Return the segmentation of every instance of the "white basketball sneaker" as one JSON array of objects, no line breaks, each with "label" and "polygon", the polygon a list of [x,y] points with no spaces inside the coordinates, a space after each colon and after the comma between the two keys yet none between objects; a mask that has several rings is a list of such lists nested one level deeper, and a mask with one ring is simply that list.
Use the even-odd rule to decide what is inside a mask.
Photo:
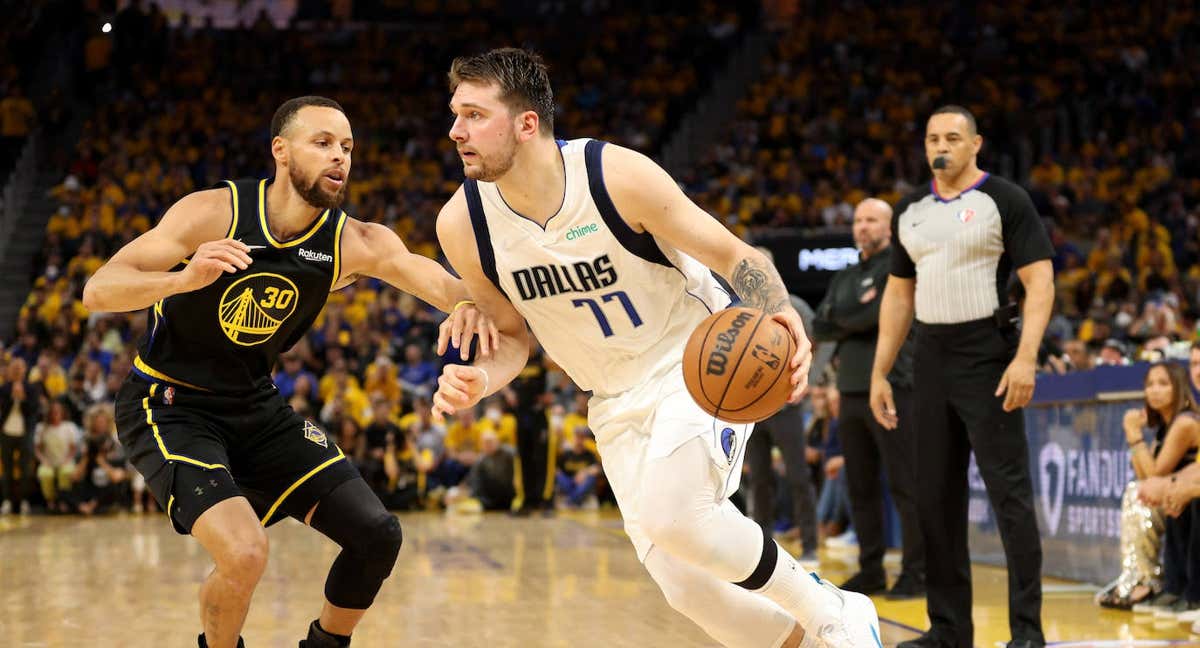
[{"label": "white basketball sneaker", "polygon": [[877,612],[870,598],[861,594],[841,590],[828,581],[821,579],[821,585],[835,597],[840,604],[840,613],[815,629],[815,636],[830,648],[882,648]]}]

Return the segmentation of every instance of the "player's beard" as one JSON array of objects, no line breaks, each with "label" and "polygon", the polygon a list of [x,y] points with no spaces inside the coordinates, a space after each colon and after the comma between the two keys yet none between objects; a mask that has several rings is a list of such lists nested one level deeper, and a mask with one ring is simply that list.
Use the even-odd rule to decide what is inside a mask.
[{"label": "player's beard", "polygon": [[289,179],[297,193],[309,204],[316,208],[323,209],[335,209],[340,207],[344,200],[348,186],[348,176],[344,181],[340,189],[335,192],[328,192],[320,187],[320,182],[324,175],[319,173],[311,183],[307,182],[297,166],[293,165],[289,169]]},{"label": "player's beard", "polygon": [[485,158],[482,153],[476,151],[479,160],[478,164],[472,167],[464,166],[464,172],[467,177],[477,181],[494,182],[501,178],[511,169],[514,164],[517,147],[517,141],[514,135],[509,147],[505,150]]}]

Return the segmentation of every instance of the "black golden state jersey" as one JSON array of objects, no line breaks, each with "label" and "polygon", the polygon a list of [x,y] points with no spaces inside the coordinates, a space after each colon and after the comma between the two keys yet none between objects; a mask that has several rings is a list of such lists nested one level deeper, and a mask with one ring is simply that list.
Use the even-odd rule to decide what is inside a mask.
[{"label": "black golden state jersey", "polygon": [[340,238],[347,216],[340,210],[325,210],[304,232],[285,242],[272,237],[266,221],[266,190],[271,180],[247,179],[220,183],[231,191],[233,217],[228,236],[250,245],[252,262],[247,269],[221,275],[215,282],[196,291],[172,295],[154,304],[150,310],[148,327],[134,362],[134,371],[145,378],[206,391],[229,393],[246,392],[268,385],[278,355],[296,343],[308,330],[324,306],[340,269]]}]

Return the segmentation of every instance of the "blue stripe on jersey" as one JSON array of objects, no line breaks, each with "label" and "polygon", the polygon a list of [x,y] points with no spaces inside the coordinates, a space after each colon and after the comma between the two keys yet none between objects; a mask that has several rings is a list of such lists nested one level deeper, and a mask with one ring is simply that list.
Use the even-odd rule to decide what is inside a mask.
[{"label": "blue stripe on jersey", "polygon": [[619,214],[606,189],[604,182],[602,164],[602,150],[606,143],[598,140],[590,140],[585,145],[585,160],[591,196],[607,226],[623,247],[644,260],[668,267],[673,267],[655,241],[652,235],[647,232],[638,233],[631,229]]},{"label": "blue stripe on jersey", "polygon": [[472,179],[466,179],[463,186],[478,250],[481,267],[484,273],[502,294],[505,294],[503,288],[501,288],[496,267],[494,250],[492,244],[484,210],[476,181]]}]

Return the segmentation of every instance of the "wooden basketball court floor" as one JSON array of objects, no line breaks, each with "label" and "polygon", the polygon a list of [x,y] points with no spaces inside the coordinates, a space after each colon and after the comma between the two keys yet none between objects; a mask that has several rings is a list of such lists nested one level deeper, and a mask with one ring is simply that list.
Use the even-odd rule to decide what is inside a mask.
[{"label": "wooden basketball court floor", "polygon": [[[670,609],[640,566],[614,512],[565,513],[553,518],[513,519],[503,515],[453,516],[430,513],[403,514],[405,542],[396,570],[353,639],[356,648],[436,647],[540,648],[707,647],[716,645],[690,622]],[[103,517],[0,517],[0,648],[101,646],[127,648],[194,648],[198,626],[197,586],[211,566],[196,541],[175,535],[162,514],[118,515]],[[249,648],[294,648],[319,609],[326,571],[337,553],[336,545],[290,519],[270,529],[270,564],[259,587],[243,633]],[[1092,603],[1089,590],[1048,579],[1043,617],[1049,641],[1066,646],[1200,645],[1180,628],[1135,623],[1131,614],[1098,610]],[[1005,573],[997,568],[975,567],[977,645],[989,648],[1006,639]],[[923,601],[891,602],[877,598],[885,647],[910,637],[926,623]],[[822,556],[822,573],[836,583],[851,574],[854,556]]]}]

